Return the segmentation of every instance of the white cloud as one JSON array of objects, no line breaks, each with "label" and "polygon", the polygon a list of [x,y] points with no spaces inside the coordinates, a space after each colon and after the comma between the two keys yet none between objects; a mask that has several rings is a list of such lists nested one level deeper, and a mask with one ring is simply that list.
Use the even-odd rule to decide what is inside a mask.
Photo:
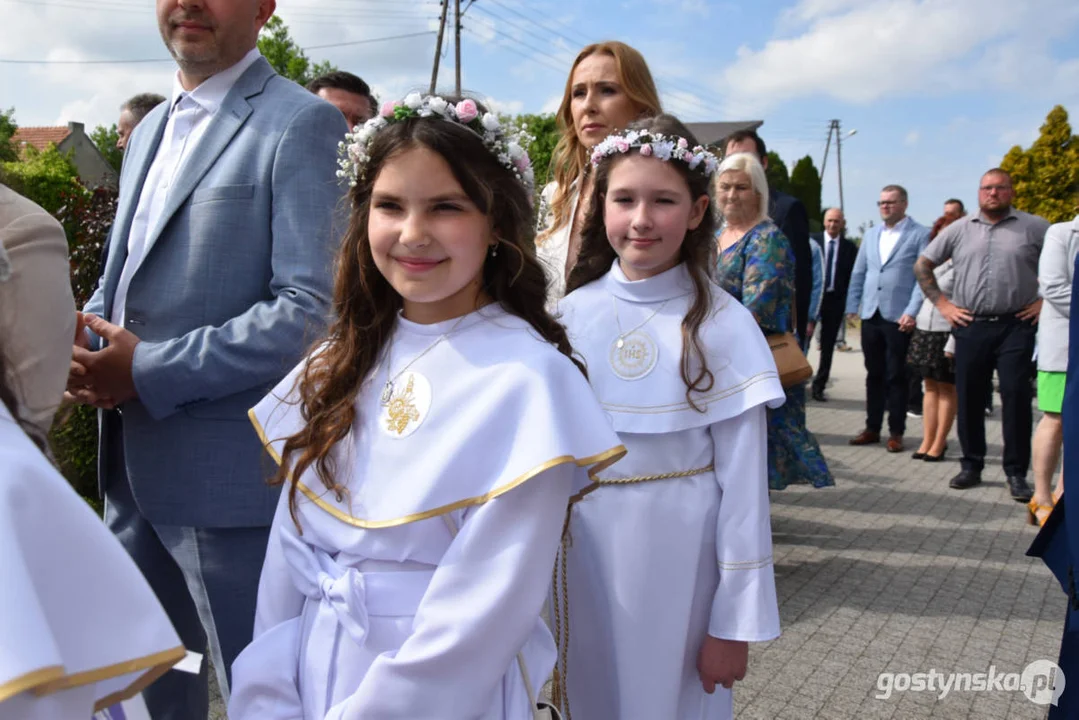
[{"label": "white cloud", "polygon": [[805,28],[800,34],[773,37],[760,49],[740,47],[735,61],[722,72],[716,84],[732,115],[761,114],[785,101],[819,95],[861,105],[914,94],[944,94],[986,84],[1000,90],[1028,89],[1031,79],[1050,73],[1058,85],[1079,74],[1069,63],[1061,70],[1048,58],[1046,40],[1067,32],[1079,22],[1079,4],[1071,0],[1028,0],[1020,4],[1009,0],[801,0],[780,18],[780,33]]},{"label": "white cloud", "polygon": [[906,136],[904,140],[904,144],[909,147],[916,146],[919,142],[921,137],[919,132],[915,130],[911,130]]},{"label": "white cloud", "polygon": [[509,100],[507,101],[499,100],[493,97],[486,97],[486,103],[491,111],[497,114],[513,115],[521,113],[524,107],[524,102],[520,100]]},{"label": "white cloud", "polygon": [[561,104],[563,97],[561,93],[550,96],[543,104],[540,112],[545,113],[553,113],[557,112]]}]

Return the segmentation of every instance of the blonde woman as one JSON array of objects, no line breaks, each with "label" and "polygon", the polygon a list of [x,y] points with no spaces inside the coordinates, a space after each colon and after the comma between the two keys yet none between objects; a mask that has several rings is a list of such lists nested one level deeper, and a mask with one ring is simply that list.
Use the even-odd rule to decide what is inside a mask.
[{"label": "blonde woman", "polygon": [[553,181],[544,188],[542,195],[546,211],[546,227],[537,238],[537,253],[547,268],[549,279],[549,301],[553,304],[565,294],[566,279],[575,264],[581,241],[581,227],[587,214],[587,200],[580,204],[577,199],[591,196],[592,177],[587,172],[589,151],[607,136],[623,129],[635,119],[660,113],[661,107],[654,80],[642,55],[630,46],[618,41],[608,41],[590,45],[581,50],[573,64],[557,114],[557,121],[561,135],[552,157],[550,170]]},{"label": "blonde woman", "polygon": [[[787,239],[767,215],[768,187],[763,167],[754,154],[739,153],[726,157],[716,174],[715,191],[722,222],[717,236],[718,254],[717,272],[719,284],[751,311],[765,335],[792,332],[794,327],[794,254]],[[792,483],[808,483],[818,488],[835,485],[815,437],[806,429],[805,410],[805,386],[796,386],[785,389],[786,401],[781,407],[768,411],[768,475],[770,489],[781,490]]]}]

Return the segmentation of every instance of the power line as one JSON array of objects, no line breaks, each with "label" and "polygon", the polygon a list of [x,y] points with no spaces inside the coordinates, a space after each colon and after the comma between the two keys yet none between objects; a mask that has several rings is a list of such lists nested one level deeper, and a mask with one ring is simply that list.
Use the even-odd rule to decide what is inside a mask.
[{"label": "power line", "polygon": [[[137,64],[154,63],[170,63],[175,61],[171,58],[166,59],[135,59],[113,60],[38,60],[0,59],[1,64],[71,65]],[[301,49],[305,51],[310,50],[358,45],[430,35],[435,34],[435,30],[420,32],[337,43],[309,46]]]}]

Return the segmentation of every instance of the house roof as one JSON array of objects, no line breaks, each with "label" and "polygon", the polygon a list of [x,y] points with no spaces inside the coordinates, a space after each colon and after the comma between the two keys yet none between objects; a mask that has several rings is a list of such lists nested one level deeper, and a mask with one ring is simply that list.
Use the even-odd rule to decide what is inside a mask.
[{"label": "house roof", "polygon": [[56,127],[19,127],[11,138],[17,148],[29,144],[39,150],[44,150],[50,142],[58,145],[71,134],[72,130],[69,126],[60,126]]},{"label": "house roof", "polygon": [[763,120],[748,120],[744,121],[706,122],[693,122],[685,124],[703,145],[711,145],[718,142],[739,130],[754,130],[763,125]]}]

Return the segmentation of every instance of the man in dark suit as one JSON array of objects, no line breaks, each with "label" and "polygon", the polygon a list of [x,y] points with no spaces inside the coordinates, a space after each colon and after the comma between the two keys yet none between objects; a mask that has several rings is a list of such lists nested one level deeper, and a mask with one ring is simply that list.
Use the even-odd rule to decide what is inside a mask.
[{"label": "man in dark suit", "polygon": [[[795,284],[796,328],[799,338],[805,338],[808,319],[812,286],[812,255],[810,247],[808,214],[802,202],[793,196],[769,187],[769,216],[788,239],[795,256]],[[764,142],[754,130],[742,130],[732,134],[724,142],[724,155],[728,156],[735,153],[748,152],[756,154],[766,171],[768,166],[767,150]]]},{"label": "man in dark suit", "polygon": [[825,390],[829,377],[837,337],[844,320],[847,293],[858,250],[856,245],[845,237],[845,218],[840,208],[829,208],[824,215],[825,232],[813,235],[812,239],[820,245],[824,259],[823,292],[820,309],[821,339],[821,354],[816,376],[812,384],[812,396],[815,401],[826,401]]}]

